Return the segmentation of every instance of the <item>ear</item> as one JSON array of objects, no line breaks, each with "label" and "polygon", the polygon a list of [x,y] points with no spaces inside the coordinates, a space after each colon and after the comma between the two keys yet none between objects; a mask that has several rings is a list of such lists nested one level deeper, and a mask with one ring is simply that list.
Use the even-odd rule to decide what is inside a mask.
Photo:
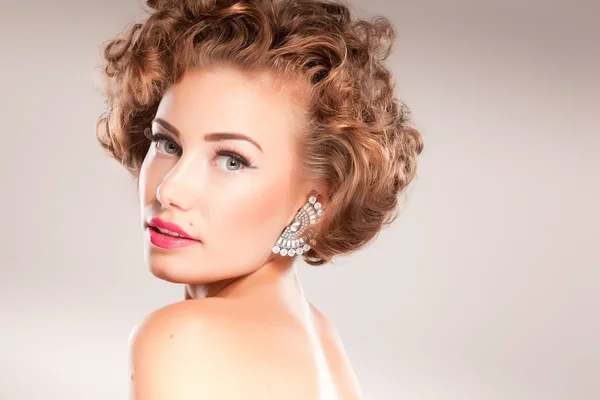
[{"label": "ear", "polygon": [[297,209],[301,208],[308,200],[311,195],[315,195],[317,198],[317,200],[325,210],[329,202],[329,191],[327,185],[322,181],[312,180],[308,181],[308,180],[303,182],[301,187],[298,188]]},{"label": "ear", "polygon": [[321,204],[324,209],[326,209],[328,205],[329,201],[329,191],[327,186],[324,181],[313,181],[310,191],[310,193],[316,192],[317,199]]}]

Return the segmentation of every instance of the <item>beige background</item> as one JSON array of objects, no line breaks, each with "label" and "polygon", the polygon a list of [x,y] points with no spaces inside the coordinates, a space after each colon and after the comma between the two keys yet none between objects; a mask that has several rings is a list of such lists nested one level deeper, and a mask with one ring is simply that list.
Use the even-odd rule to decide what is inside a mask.
[{"label": "beige background", "polygon": [[[401,217],[366,249],[321,270],[299,265],[308,296],[337,324],[367,399],[600,399],[600,272],[599,240],[600,61],[600,4],[595,1],[427,1],[355,0],[364,13],[384,14],[396,25],[400,40],[391,61],[402,97],[409,103],[426,142],[417,179]],[[157,280],[143,266],[138,206],[133,183],[119,166],[102,153],[93,136],[94,123],[103,108],[102,98],[93,88],[93,70],[100,45],[141,14],[138,0],[70,1],[2,1],[0,14],[1,122],[1,197],[2,224],[0,262],[0,399],[123,399],[128,395],[127,338],[131,328],[148,312],[182,298],[182,287]]]}]

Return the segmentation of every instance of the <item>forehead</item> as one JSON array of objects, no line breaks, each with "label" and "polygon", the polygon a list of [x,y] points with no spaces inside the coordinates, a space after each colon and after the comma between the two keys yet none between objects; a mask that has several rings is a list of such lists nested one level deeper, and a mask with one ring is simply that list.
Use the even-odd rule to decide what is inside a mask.
[{"label": "forehead", "polygon": [[292,90],[292,85],[284,86],[270,74],[265,72],[253,75],[246,74],[237,70],[224,67],[220,67],[211,70],[193,71],[186,72],[182,79],[165,92],[158,109],[157,116],[165,118],[179,129],[184,139],[190,134],[202,136],[206,132],[237,132],[245,134],[258,141],[265,150],[269,148],[291,143],[290,139],[300,132],[306,120],[305,109],[295,94],[299,89]]}]

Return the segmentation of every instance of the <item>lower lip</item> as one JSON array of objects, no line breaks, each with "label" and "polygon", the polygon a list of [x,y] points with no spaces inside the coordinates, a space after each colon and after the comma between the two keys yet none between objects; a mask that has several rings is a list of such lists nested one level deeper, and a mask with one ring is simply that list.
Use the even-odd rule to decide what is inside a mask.
[{"label": "lower lip", "polygon": [[161,233],[152,228],[146,228],[149,232],[149,237],[152,244],[158,247],[168,249],[173,249],[187,247],[196,244],[200,243],[198,240],[168,236]]}]

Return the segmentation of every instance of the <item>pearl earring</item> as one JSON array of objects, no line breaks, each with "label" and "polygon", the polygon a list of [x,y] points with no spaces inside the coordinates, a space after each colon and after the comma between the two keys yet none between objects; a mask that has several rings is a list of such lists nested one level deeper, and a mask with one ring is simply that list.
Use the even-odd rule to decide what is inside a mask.
[{"label": "pearl earring", "polygon": [[324,213],[322,206],[317,200],[315,196],[310,196],[306,204],[299,210],[294,219],[283,231],[276,244],[272,249],[273,253],[291,257],[296,255],[300,255],[310,250],[311,246],[315,244],[314,233],[309,229],[310,225],[317,223]]}]

